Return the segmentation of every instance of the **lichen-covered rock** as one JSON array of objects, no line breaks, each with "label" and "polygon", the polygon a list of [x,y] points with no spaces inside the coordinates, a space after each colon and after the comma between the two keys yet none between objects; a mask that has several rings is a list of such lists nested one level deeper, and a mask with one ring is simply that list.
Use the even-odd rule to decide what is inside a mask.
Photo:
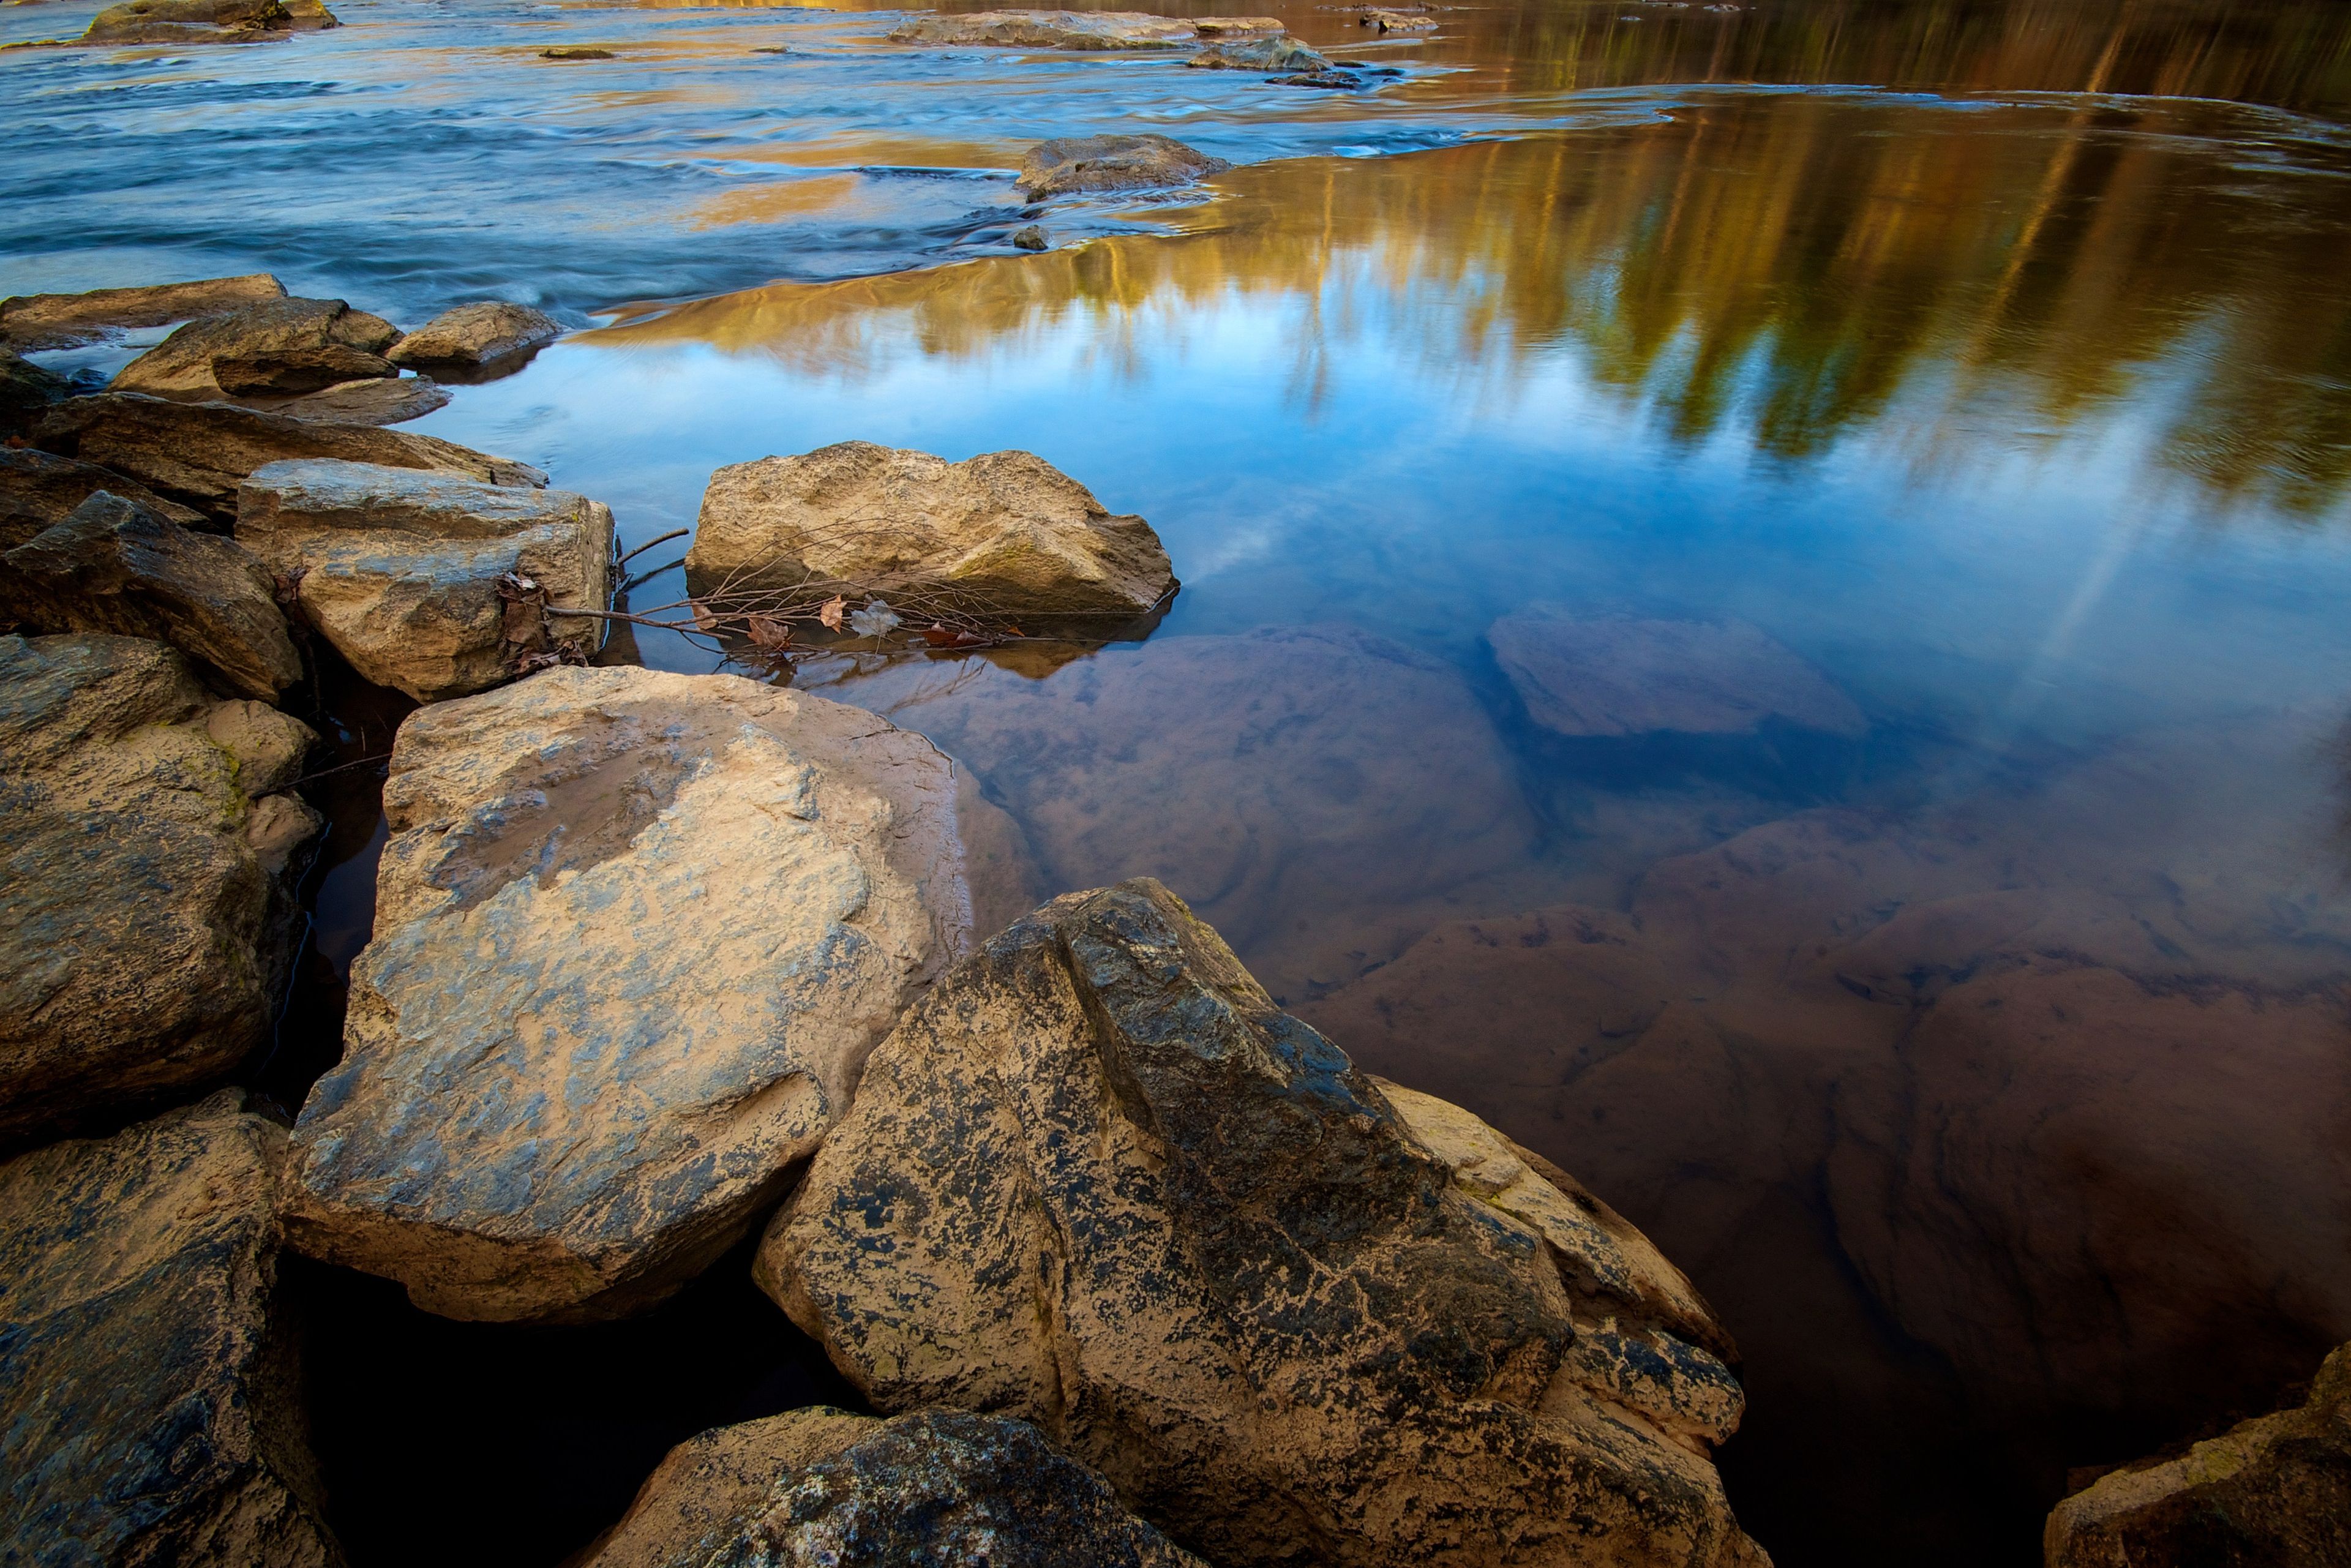
[{"label": "lichen-covered rock", "polygon": [[1654,732],[1748,733],[1771,718],[1849,737],[1866,730],[1866,720],[1855,704],[1803,659],[1752,625],[1611,617],[1579,617],[1543,606],[1497,620],[1486,638],[1534,722],[1559,734],[1575,737],[1642,735]]},{"label": "lichen-covered rock", "polygon": [[1163,601],[1176,586],[1165,548],[1142,517],[1110,514],[1087,488],[1032,454],[1016,451],[991,453],[955,464],[927,454],[850,441],[796,456],[774,456],[717,469],[706,488],[686,567],[694,580],[831,580],[885,594],[914,589],[941,592],[979,613],[1033,619],[1137,617]]},{"label": "lichen-covered rock", "polygon": [[1184,47],[1197,35],[1192,20],[1131,12],[1076,12],[1059,10],[1001,10],[957,15],[934,14],[916,17],[894,28],[887,37],[893,42],[946,45],[978,45],[1094,51],[1162,50]]},{"label": "lichen-covered rock", "polygon": [[388,357],[396,364],[436,371],[476,371],[525,355],[562,336],[562,325],[540,310],[502,301],[481,301],[454,307],[395,343]]},{"label": "lichen-covered rock", "polygon": [[705,1568],[710,1564],[808,1568],[946,1568],[949,1564],[985,1563],[994,1568],[1201,1568],[1200,1561],[1125,1511],[1103,1479],[1059,1452],[1025,1422],[955,1411],[925,1411],[883,1420],[818,1406],[705,1433],[674,1449],[642,1489],[627,1516],[585,1556],[582,1568]]},{"label": "lichen-covered rock", "polygon": [[315,1088],[297,1127],[289,1209],[296,1244],[308,1253],[402,1281],[417,1304],[449,1316],[491,1320],[609,1318],[652,1303],[698,1271],[752,1224],[845,1107],[868,1050],[967,942],[969,909],[950,768],[928,743],[862,711],[733,676],[685,676],[632,668],[555,668],[497,693],[420,709],[400,729],[383,800],[392,835],[381,856],[373,939],[354,965],[343,1061]]},{"label": "lichen-covered rock", "polygon": [[1209,156],[1162,134],[1144,134],[1053,139],[1038,144],[1025,157],[1016,183],[1031,201],[1066,193],[1144,189],[1186,185],[1231,167],[1228,161]]},{"label": "lichen-covered rock", "polygon": [[2043,1541],[2045,1568],[2140,1568],[2146,1564],[2202,1568],[2337,1568],[2351,1561],[2351,1344],[2326,1358],[2304,1405],[2241,1423],[2222,1436],[2191,1445],[2184,1454],[2123,1467],[2061,1502],[2047,1521]]},{"label": "lichen-covered rock", "polygon": [[103,632],[146,638],[174,646],[224,691],[272,701],[302,678],[303,666],[276,599],[271,575],[248,551],[229,538],[190,531],[135,502],[99,490],[60,524],[0,556],[0,612],[30,631]]},{"label": "lichen-covered rock", "polygon": [[69,347],[95,340],[119,329],[160,326],[284,297],[284,287],[271,275],[258,274],[158,285],[94,290],[83,293],[16,296],[0,301],[0,339],[21,350]]},{"label": "lichen-covered rock", "polygon": [[428,703],[480,691],[513,678],[517,658],[565,642],[586,653],[600,645],[601,622],[579,611],[601,611],[609,601],[613,524],[609,507],[573,493],[495,485],[447,474],[335,461],[297,461],[258,468],[241,486],[236,538],[271,570],[295,581],[301,613],[364,677]]},{"label": "lichen-covered rock", "polygon": [[1708,1450],[1738,1419],[1740,1394],[1704,1304],[1634,1230],[1461,1112],[1390,1097],[1312,1030],[1279,1010],[1218,938],[1155,882],[1139,881],[1050,903],[952,971],[872,1056],[853,1107],[761,1242],[757,1278],[882,1410],[943,1405],[1021,1417],[1106,1476],[1134,1511],[1217,1563],[1487,1564],[1552,1561],[1687,1566],[1763,1562],[1731,1518]]},{"label": "lichen-covered rock", "polygon": [[353,310],[342,300],[288,298],[267,300],[191,322],[125,367],[113,379],[110,390],[194,401],[314,392],[348,381],[392,376],[397,371],[382,354],[400,336],[398,329],[381,318]]},{"label": "lichen-covered rock", "polygon": [[276,1296],[279,1234],[272,1205],[286,1138],[280,1126],[246,1110],[244,1092],[230,1090],[101,1140],[59,1142],[0,1165],[0,1552],[11,1564],[182,1565],[185,1568],[333,1568],[342,1557],[324,1521],[315,1464],[306,1448],[293,1326]]},{"label": "lichen-covered rock", "polygon": [[256,469],[274,462],[317,458],[458,475],[501,486],[543,487],[548,476],[537,468],[429,436],[354,424],[316,422],[217,402],[190,403],[137,394],[108,393],[71,400],[52,409],[35,428],[34,442],[43,449],[112,469],[226,526],[236,519],[238,485]]},{"label": "lichen-covered rock", "polygon": [[202,513],[156,496],[134,480],[93,465],[37,450],[0,447],[0,550],[15,548],[63,521],[95,493],[104,489],[183,527],[215,532],[215,527]]},{"label": "lichen-covered rock", "polygon": [[[292,947],[294,905],[267,860],[283,862],[289,827],[314,835],[319,820],[290,798],[263,812],[244,779],[239,755],[213,737],[208,726],[218,707],[178,653],[156,643],[109,635],[0,637],[0,1144],[47,1132],[219,1078],[266,1040]],[[277,715],[279,728],[307,737],[298,721]]]},{"label": "lichen-covered rock", "polygon": [[27,361],[9,348],[0,347],[0,438],[22,434],[40,412],[71,394],[71,384],[66,378]]}]

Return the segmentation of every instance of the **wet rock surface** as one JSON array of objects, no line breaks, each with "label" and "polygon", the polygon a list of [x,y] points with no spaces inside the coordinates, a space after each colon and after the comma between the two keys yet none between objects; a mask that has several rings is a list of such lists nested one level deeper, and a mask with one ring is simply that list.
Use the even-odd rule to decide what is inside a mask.
[{"label": "wet rock surface", "polygon": [[1745,733],[1771,719],[1847,737],[1861,734],[1867,723],[1856,706],[1802,659],[1752,625],[1588,616],[1537,608],[1496,621],[1486,639],[1534,722],[1558,734],[1573,737],[1640,735],[1653,732]]},{"label": "wet rock surface", "polygon": [[340,25],[319,0],[128,0],[99,12],[80,41],[92,45],[249,43],[285,37],[293,30],[314,30]]},{"label": "wet rock surface", "polygon": [[286,1134],[232,1090],[101,1140],[60,1142],[0,1165],[0,1537],[12,1559],[29,1563],[180,1563],[221,1568],[334,1568],[343,1558],[322,1520],[320,1490],[304,1432],[293,1326],[277,1293],[278,1228],[272,1207]]},{"label": "wet rock surface", "polygon": [[514,677],[517,659],[564,643],[584,654],[601,642],[601,622],[571,612],[602,610],[609,601],[613,524],[609,507],[571,492],[490,484],[450,474],[336,461],[276,463],[256,470],[240,487],[236,537],[268,570],[296,582],[294,601],[303,617],[366,678],[428,703],[486,689]]},{"label": "wet rock surface", "polygon": [[1024,158],[1018,180],[1019,188],[1031,201],[1064,194],[1187,185],[1232,167],[1227,161],[1205,154],[1166,136],[1149,133],[1055,139],[1041,142]]},{"label": "wet rock surface", "polygon": [[71,394],[71,383],[65,378],[26,360],[13,350],[0,346],[0,437],[17,435],[26,431],[42,410]]},{"label": "wet rock surface", "polygon": [[347,424],[319,423],[221,403],[188,403],[141,395],[110,393],[73,399],[51,411],[36,428],[34,441],[40,448],[109,468],[226,527],[235,521],[238,485],[256,470],[271,463],[315,458],[455,474],[501,486],[544,486],[547,476],[536,468],[426,435]]},{"label": "wet rock surface", "polygon": [[1190,57],[1186,63],[1188,68],[1257,70],[1325,71],[1332,68],[1331,60],[1290,37],[1280,36],[1252,37],[1243,35],[1231,41],[1213,44]]},{"label": "wet rock surface", "polygon": [[850,441],[796,456],[775,456],[717,469],[704,495],[696,537],[685,559],[690,580],[791,584],[811,580],[852,584],[866,591],[926,591],[972,613],[1029,619],[1069,617],[1133,619],[1160,604],[1176,587],[1165,550],[1149,524],[1138,516],[1112,514],[1085,487],[1034,455],[1015,451],[987,454],[953,465],[928,454]]},{"label": "wet rock surface", "polygon": [[189,323],[118,372],[110,390],[202,402],[228,397],[288,395],[318,392],[345,382],[393,375],[394,369],[382,354],[400,336],[398,329],[383,319],[350,309],[345,301],[291,298],[264,301]]},{"label": "wet rock surface", "polygon": [[319,823],[306,805],[257,789],[284,781],[266,763],[247,779],[245,758],[302,750],[310,734],[298,721],[270,709],[259,719],[238,702],[224,743],[209,728],[219,708],[179,654],[159,643],[113,635],[0,637],[0,1141],[16,1141],[219,1080],[267,1040],[295,936],[291,900],[270,862],[282,868]]},{"label": "wet rock surface", "polygon": [[1003,1568],[1195,1568],[1200,1561],[1125,1511],[1106,1481],[1057,1451],[1024,1422],[954,1411],[925,1411],[883,1420],[817,1406],[704,1434],[675,1449],[648,1480],[627,1516],[586,1560],[583,1568],[686,1568],[714,1562],[878,1568],[984,1562]]},{"label": "wet rock surface", "polygon": [[1631,1563],[1762,1563],[1731,1518],[1707,1456],[1708,1440],[1737,1422],[1738,1387],[1718,1357],[1676,1333],[1712,1320],[1672,1270],[1466,1115],[1422,1110],[1447,1152],[1339,1051],[1275,1007],[1219,939],[1159,884],[1140,881],[1055,900],[954,969],[873,1055],[855,1104],[765,1237],[757,1278],[882,1410],[943,1405],[1022,1417],[1105,1476],[1134,1511],[1216,1563],[1499,1563],[1569,1552]]},{"label": "wet rock surface", "polygon": [[16,296],[0,301],[0,338],[16,349],[27,350],[70,347],[91,341],[120,329],[153,327],[231,310],[286,296],[282,284],[270,274],[256,274],[150,286],[94,290],[81,293]]},{"label": "wet rock surface", "polygon": [[388,376],[341,382],[314,392],[263,403],[269,411],[309,422],[381,426],[408,422],[447,405],[452,394],[430,379],[421,376]]},{"label": "wet rock surface", "polygon": [[91,496],[67,520],[0,556],[0,612],[32,632],[112,632],[168,643],[188,657],[203,676],[225,692],[272,702],[303,677],[303,665],[276,599],[271,576],[251,554],[230,539],[188,530],[137,503],[100,491]]},{"label": "wet rock surface", "polygon": [[455,306],[404,337],[390,350],[389,358],[397,365],[459,375],[518,365],[522,358],[562,335],[562,325],[540,310],[501,301],[483,301]]},{"label": "wet rock surface", "polygon": [[948,766],[929,745],[862,711],[730,676],[692,677],[619,668],[549,670],[498,693],[421,709],[402,725],[383,800],[392,835],[380,864],[373,939],[354,966],[343,1061],[314,1088],[297,1127],[289,1217],[296,1246],[317,1257],[399,1280],[421,1307],[457,1318],[580,1321],[649,1306],[696,1273],[753,1222],[845,1107],[865,1055],[911,998],[963,950],[970,917]]},{"label": "wet rock surface", "polygon": [[0,549],[13,549],[63,521],[95,493],[102,489],[186,528],[217,532],[215,524],[203,513],[154,495],[135,480],[93,465],[33,449],[0,448]]},{"label": "wet rock surface", "polygon": [[1198,34],[1190,20],[1134,12],[1081,12],[1041,10],[1001,10],[956,15],[930,15],[917,17],[893,29],[888,36],[892,42],[949,45],[982,45],[1095,51],[1173,49],[1185,47]]}]

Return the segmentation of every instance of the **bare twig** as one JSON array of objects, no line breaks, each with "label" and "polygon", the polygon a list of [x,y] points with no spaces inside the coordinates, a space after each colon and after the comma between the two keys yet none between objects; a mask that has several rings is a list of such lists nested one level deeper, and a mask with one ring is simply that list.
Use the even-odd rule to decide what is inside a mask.
[{"label": "bare twig", "polygon": [[616,567],[624,565],[630,560],[655,546],[687,535],[692,530],[684,528],[680,528],[650,539],[622,555],[615,563]]}]

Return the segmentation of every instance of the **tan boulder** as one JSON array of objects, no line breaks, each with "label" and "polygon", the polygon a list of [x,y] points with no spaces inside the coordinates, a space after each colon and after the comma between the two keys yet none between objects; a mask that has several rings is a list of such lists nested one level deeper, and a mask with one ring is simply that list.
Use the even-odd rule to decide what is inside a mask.
[{"label": "tan boulder", "polygon": [[34,449],[0,447],[0,550],[15,548],[66,519],[94,493],[104,489],[185,528],[217,532],[216,525],[200,512],[157,496],[134,480],[96,465]]},{"label": "tan boulder", "polygon": [[0,556],[0,612],[28,631],[103,632],[146,638],[175,647],[222,691],[272,701],[302,679],[303,669],[267,570],[235,540],[189,530],[136,503],[100,490],[83,503],[67,520]]},{"label": "tan boulder", "polygon": [[1177,586],[1155,530],[1141,517],[1111,515],[1085,487],[1034,455],[1015,451],[987,454],[955,464],[927,454],[850,441],[796,456],[774,456],[717,469],[705,490],[686,567],[693,580],[797,583],[811,579],[889,595],[913,591],[938,596],[977,613],[1027,619],[1138,617],[1164,601]]},{"label": "tan boulder", "polygon": [[482,301],[455,306],[394,344],[388,356],[395,364],[444,372],[474,373],[519,359],[561,336],[564,329],[552,317],[530,308],[501,301]]},{"label": "tan boulder", "polygon": [[317,392],[279,399],[246,399],[247,402],[292,418],[317,423],[381,426],[407,422],[440,409],[451,401],[449,391],[423,376],[389,376],[340,382]]},{"label": "tan boulder", "polygon": [[342,1061],[314,1088],[297,1128],[289,1212],[296,1245],[313,1255],[401,1281],[419,1305],[451,1317],[576,1321],[621,1315],[654,1302],[701,1270],[758,1218],[847,1104],[866,1053],[912,998],[964,950],[970,918],[953,777],[934,747],[862,711],[732,676],[685,676],[632,668],[557,668],[496,693],[420,709],[401,727],[383,799],[392,837],[382,854],[372,941],[354,965]]},{"label": "tan boulder", "polygon": [[1759,1564],[1766,1561],[1733,1521],[1708,1456],[1741,1409],[1720,1333],[1687,1282],[1627,1225],[1465,1113],[1413,1096],[1393,1099],[1313,1031],[1279,1010],[1221,941],[1163,887],[1146,880],[1055,900],[956,967],[873,1054],[856,1101],[761,1242],[756,1278],[880,1410],[941,1405],[1020,1417],[1106,1477],[1133,1511],[1217,1563],[1474,1564],[1602,1561],[1624,1564]]},{"label": "tan boulder", "polygon": [[95,45],[219,43],[250,43],[283,38],[295,30],[317,30],[340,25],[320,0],[127,0],[99,12],[80,41]]},{"label": "tan boulder", "polygon": [[1077,12],[1059,10],[1002,10],[956,15],[935,14],[918,16],[894,28],[887,37],[893,42],[946,45],[978,45],[1091,51],[1155,50],[1183,48],[1196,36],[1196,24],[1190,20],[1134,12]]},{"label": "tan boulder", "polygon": [[1162,134],[1145,133],[1049,140],[1037,145],[1025,157],[1016,183],[1030,201],[1069,193],[1182,186],[1232,167],[1228,162],[1205,154]]},{"label": "tan boulder", "polygon": [[486,689],[514,677],[517,658],[563,643],[590,653],[601,643],[602,622],[578,610],[601,611],[609,603],[613,524],[609,507],[569,492],[495,485],[447,474],[335,461],[297,461],[257,469],[241,486],[236,538],[271,570],[297,582],[296,601],[306,620],[365,678],[428,703]]},{"label": "tan boulder", "polygon": [[1263,16],[1197,17],[1193,24],[1197,36],[1205,39],[1224,39],[1280,35],[1286,30],[1284,24],[1277,18]]},{"label": "tan boulder", "polygon": [[1487,641],[1535,723],[1560,734],[1575,737],[1642,735],[1655,732],[1749,733],[1771,718],[1844,736],[1858,736],[1867,722],[1854,703],[1802,658],[1752,625],[1608,617],[1582,617],[1538,606],[1500,619],[1489,628]]},{"label": "tan boulder", "polygon": [[[289,831],[314,836],[319,818],[290,798],[265,810],[246,787],[240,755],[214,739],[207,726],[221,705],[204,691],[182,656],[159,643],[119,636],[0,638],[0,1143],[59,1129],[220,1078],[267,1040],[295,936],[291,892],[268,863],[285,865]],[[281,748],[309,738],[300,721],[276,714]],[[241,730],[257,722],[237,704]],[[255,756],[262,743],[247,738],[239,750]],[[255,782],[279,782],[273,772],[256,771]]]},{"label": "tan boulder", "polygon": [[643,1487],[626,1517],[584,1555],[580,1568],[698,1568],[716,1561],[852,1568],[897,1568],[914,1563],[986,1563],[994,1568],[1203,1568],[1199,1561],[1127,1512],[1102,1478],[1054,1449],[1027,1423],[955,1411],[925,1411],[884,1420],[816,1406],[705,1433],[674,1448]]},{"label": "tan boulder", "polygon": [[324,1521],[316,1463],[306,1449],[294,1322],[276,1291],[280,1234],[272,1207],[286,1141],[282,1127],[246,1110],[244,1091],[230,1090],[101,1140],[59,1142],[0,1165],[0,1535],[11,1563],[122,1565],[172,1563],[193,1568],[334,1568],[343,1558]]},{"label": "tan boulder", "polygon": [[544,486],[548,476],[537,468],[426,435],[335,423],[320,423],[217,402],[190,403],[135,394],[110,393],[70,400],[54,408],[36,428],[34,441],[41,448],[114,470],[175,502],[190,506],[225,527],[236,518],[238,484],[256,469],[272,463],[316,458],[458,475],[505,486]]},{"label": "tan boulder", "polygon": [[288,395],[317,392],[345,382],[397,373],[383,353],[400,336],[397,329],[381,318],[350,309],[345,301],[288,298],[267,300],[190,322],[119,371],[109,390],[202,402],[224,397]]},{"label": "tan boulder", "polygon": [[0,300],[0,340],[25,350],[78,346],[120,329],[155,327],[285,297],[283,286],[270,274],[256,274],[168,284],[95,290],[83,293],[18,296]]}]

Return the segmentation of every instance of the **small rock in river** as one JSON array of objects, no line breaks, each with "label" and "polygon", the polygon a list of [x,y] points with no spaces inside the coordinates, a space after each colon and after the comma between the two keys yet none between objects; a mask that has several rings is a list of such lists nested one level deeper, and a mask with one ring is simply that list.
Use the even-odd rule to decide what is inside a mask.
[{"label": "small rock in river", "polygon": [[615,58],[613,51],[591,46],[558,46],[538,51],[541,58],[560,61],[606,60]]},{"label": "small rock in river", "polygon": [[396,365],[431,370],[438,376],[489,380],[519,368],[529,354],[563,335],[562,324],[540,310],[505,301],[477,301],[454,307],[399,340],[386,355]]},{"label": "small rock in river", "polygon": [[1359,89],[1368,85],[1363,78],[1347,71],[1337,69],[1327,69],[1270,78],[1273,84],[1314,89],[1343,90]]},{"label": "small rock in river", "polygon": [[1041,252],[1050,249],[1050,241],[1045,230],[1040,225],[1031,224],[1016,232],[1011,237],[1010,244],[1017,248],[1031,252]]},{"label": "small rock in river", "polygon": [[1029,199],[1075,193],[1179,186],[1228,169],[1232,165],[1160,134],[1148,133],[1049,140],[1033,148],[1024,160],[1017,183]]},{"label": "small rock in river", "polygon": [[1193,68],[1268,70],[1326,70],[1332,68],[1332,61],[1292,38],[1279,37],[1244,37],[1229,43],[1214,44],[1187,58],[1186,66]]},{"label": "small rock in river", "polygon": [[1194,25],[1198,37],[1209,39],[1223,39],[1263,37],[1280,35],[1286,31],[1285,25],[1277,18],[1261,16],[1207,17],[1197,19]]}]

